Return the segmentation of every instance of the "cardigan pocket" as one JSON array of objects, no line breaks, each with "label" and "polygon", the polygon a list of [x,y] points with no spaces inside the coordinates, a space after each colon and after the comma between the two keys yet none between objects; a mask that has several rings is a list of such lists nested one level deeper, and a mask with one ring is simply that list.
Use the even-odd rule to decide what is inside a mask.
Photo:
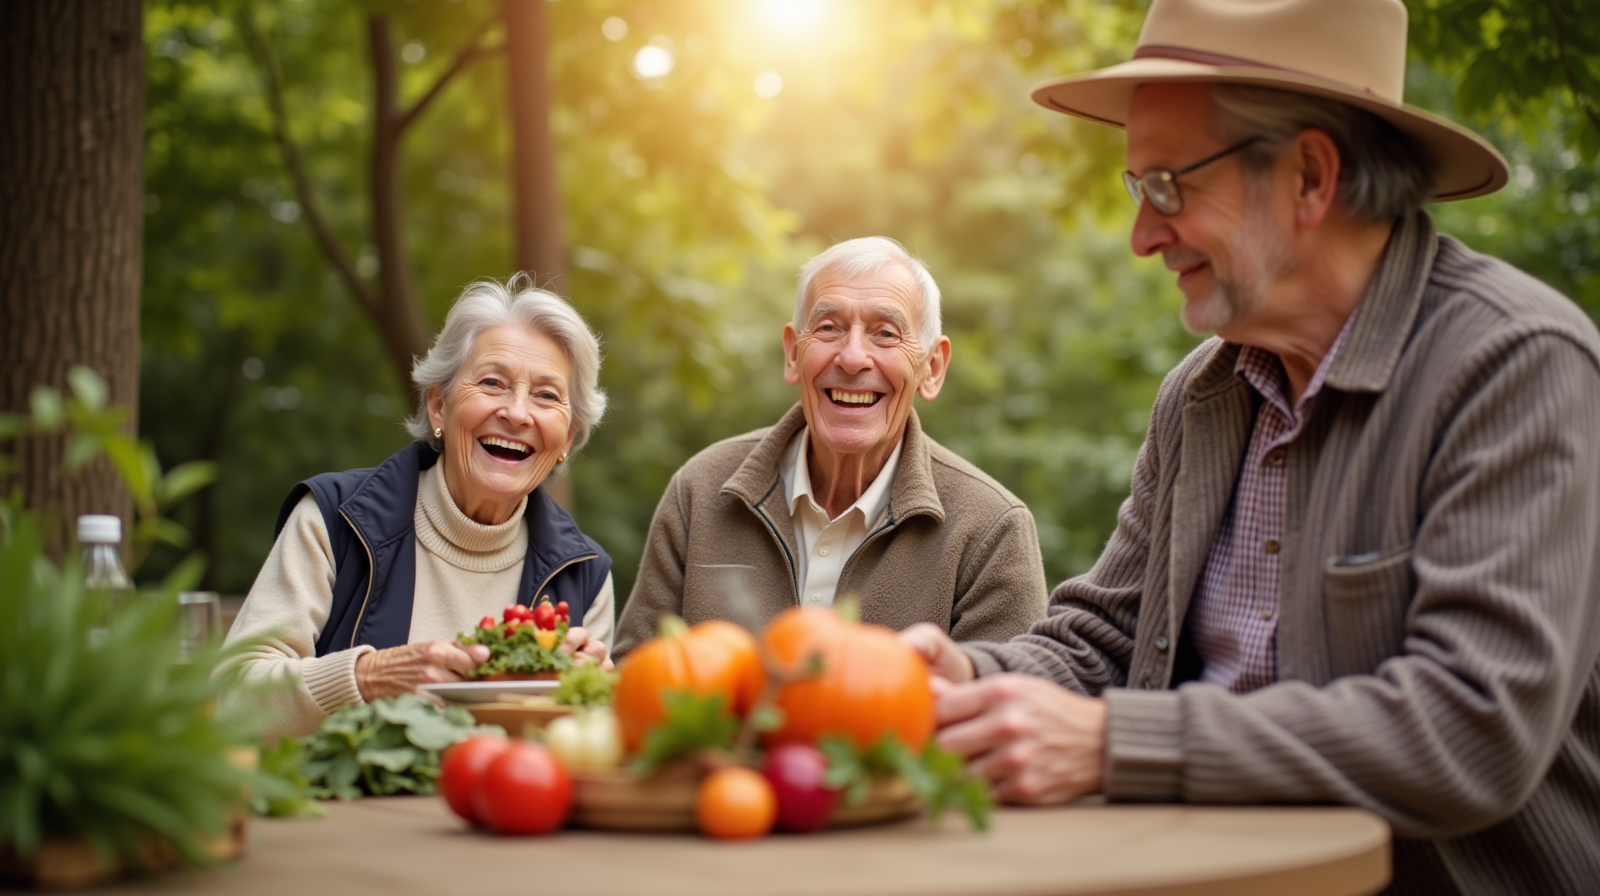
[{"label": "cardigan pocket", "polygon": [[1404,642],[1406,614],[1414,593],[1413,546],[1408,543],[1376,553],[1328,558],[1324,570],[1327,599],[1328,653],[1333,677],[1372,673],[1385,660],[1400,653]]}]

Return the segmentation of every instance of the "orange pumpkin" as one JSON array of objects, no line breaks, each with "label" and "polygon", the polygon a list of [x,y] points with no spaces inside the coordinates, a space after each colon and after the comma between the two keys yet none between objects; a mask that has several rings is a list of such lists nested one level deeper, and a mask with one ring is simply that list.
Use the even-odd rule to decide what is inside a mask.
[{"label": "orange pumpkin", "polygon": [[699,695],[724,694],[729,712],[742,717],[755,702],[766,681],[753,636],[735,623],[718,620],[704,622],[690,628],[677,616],[667,615],[661,619],[658,637],[645,642],[629,654],[621,666],[614,692],[614,705],[627,751],[634,752],[643,742],[648,731],[665,717],[661,694],[671,691],[689,691]]},{"label": "orange pumpkin", "polygon": [[[816,607],[795,607],[781,613],[765,630],[761,643],[778,666],[792,674],[803,670],[812,654],[821,658],[821,673],[789,682],[780,689],[775,703],[784,713],[784,726],[767,736],[770,743],[794,740],[813,742],[825,734],[848,735],[862,749],[891,732],[913,751],[921,751],[935,728],[934,701],[926,662],[891,630],[880,625],[858,624],[836,612]],[[841,603],[840,611],[852,617],[853,604]]]}]

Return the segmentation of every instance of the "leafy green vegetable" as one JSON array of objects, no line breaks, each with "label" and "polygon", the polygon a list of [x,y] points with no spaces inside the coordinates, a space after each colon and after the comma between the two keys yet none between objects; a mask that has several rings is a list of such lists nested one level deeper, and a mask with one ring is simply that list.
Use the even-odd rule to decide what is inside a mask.
[{"label": "leafy green vegetable", "polygon": [[595,663],[577,664],[560,675],[558,686],[550,698],[557,704],[575,706],[610,706],[613,702],[613,691],[617,675],[602,669]]},{"label": "leafy green vegetable", "polygon": [[558,624],[555,630],[557,636],[551,649],[541,646],[536,639],[537,628],[528,624],[515,625],[502,624],[492,629],[475,628],[457,636],[457,642],[464,646],[479,644],[489,647],[491,657],[465,678],[472,680],[495,674],[528,675],[567,671],[575,665],[572,656],[561,650],[560,645],[566,636],[567,626],[564,622]]},{"label": "leafy green vegetable", "polygon": [[993,801],[986,782],[970,774],[961,758],[943,749],[930,740],[919,757],[893,735],[886,735],[869,748],[859,751],[850,739],[840,736],[825,736],[817,744],[828,761],[827,786],[843,789],[847,804],[858,805],[866,798],[868,786],[872,777],[897,776],[902,778],[923,803],[930,815],[937,821],[947,808],[960,809],[976,830],[987,830]]},{"label": "leafy green vegetable", "polygon": [[442,750],[477,733],[504,733],[498,726],[477,726],[468,710],[455,705],[441,710],[414,693],[399,697],[343,707],[323,722],[319,730],[300,741],[305,755],[300,769],[314,797],[348,800],[362,796],[406,793],[433,794]]},{"label": "leafy green vegetable", "polygon": [[277,816],[322,816],[326,811],[311,798],[310,786],[302,773],[304,749],[299,742],[284,736],[274,746],[263,749],[260,755],[258,777],[251,790],[251,810],[258,815]]},{"label": "leafy green vegetable", "polygon": [[661,694],[666,718],[649,731],[631,766],[634,774],[645,775],[668,763],[685,758],[702,749],[731,751],[741,722],[728,711],[724,697],[719,694],[700,696],[688,691],[669,691]]}]

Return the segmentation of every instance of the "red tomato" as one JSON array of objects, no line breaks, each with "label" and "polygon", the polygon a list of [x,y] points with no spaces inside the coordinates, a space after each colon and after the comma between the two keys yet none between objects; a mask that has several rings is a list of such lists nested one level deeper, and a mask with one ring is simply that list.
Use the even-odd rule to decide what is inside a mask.
[{"label": "red tomato", "polygon": [[490,615],[486,615],[479,621],[479,629],[493,629],[497,627],[494,617]]},{"label": "red tomato", "polygon": [[514,605],[505,606],[502,616],[503,621],[508,623],[514,621],[519,617],[520,605]]},{"label": "red tomato", "polygon": [[556,612],[560,620],[569,621],[569,607],[568,603],[564,601],[561,601],[556,604]]},{"label": "red tomato", "polygon": [[556,626],[557,615],[555,609],[548,602],[542,602],[533,610],[532,619],[533,623],[539,628],[547,630],[554,630]]},{"label": "red tomato", "polygon": [[448,748],[441,761],[438,789],[451,809],[459,816],[470,823],[479,824],[480,820],[473,803],[476,786],[488,764],[508,747],[510,742],[505,738],[493,735],[477,735]]},{"label": "red tomato", "polygon": [[569,774],[556,757],[543,746],[533,742],[516,741],[493,758],[478,780],[473,802],[477,817],[494,831],[504,834],[543,834],[561,827],[572,808],[573,786]]}]

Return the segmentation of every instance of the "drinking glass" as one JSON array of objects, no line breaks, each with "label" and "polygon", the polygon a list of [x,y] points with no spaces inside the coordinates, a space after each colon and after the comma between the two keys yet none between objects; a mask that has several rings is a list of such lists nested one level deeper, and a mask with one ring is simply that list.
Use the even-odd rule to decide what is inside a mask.
[{"label": "drinking glass", "polygon": [[201,650],[220,629],[220,601],[217,592],[196,591],[179,593],[178,598],[178,614],[177,623],[181,637],[180,646],[180,659],[188,660]]}]

